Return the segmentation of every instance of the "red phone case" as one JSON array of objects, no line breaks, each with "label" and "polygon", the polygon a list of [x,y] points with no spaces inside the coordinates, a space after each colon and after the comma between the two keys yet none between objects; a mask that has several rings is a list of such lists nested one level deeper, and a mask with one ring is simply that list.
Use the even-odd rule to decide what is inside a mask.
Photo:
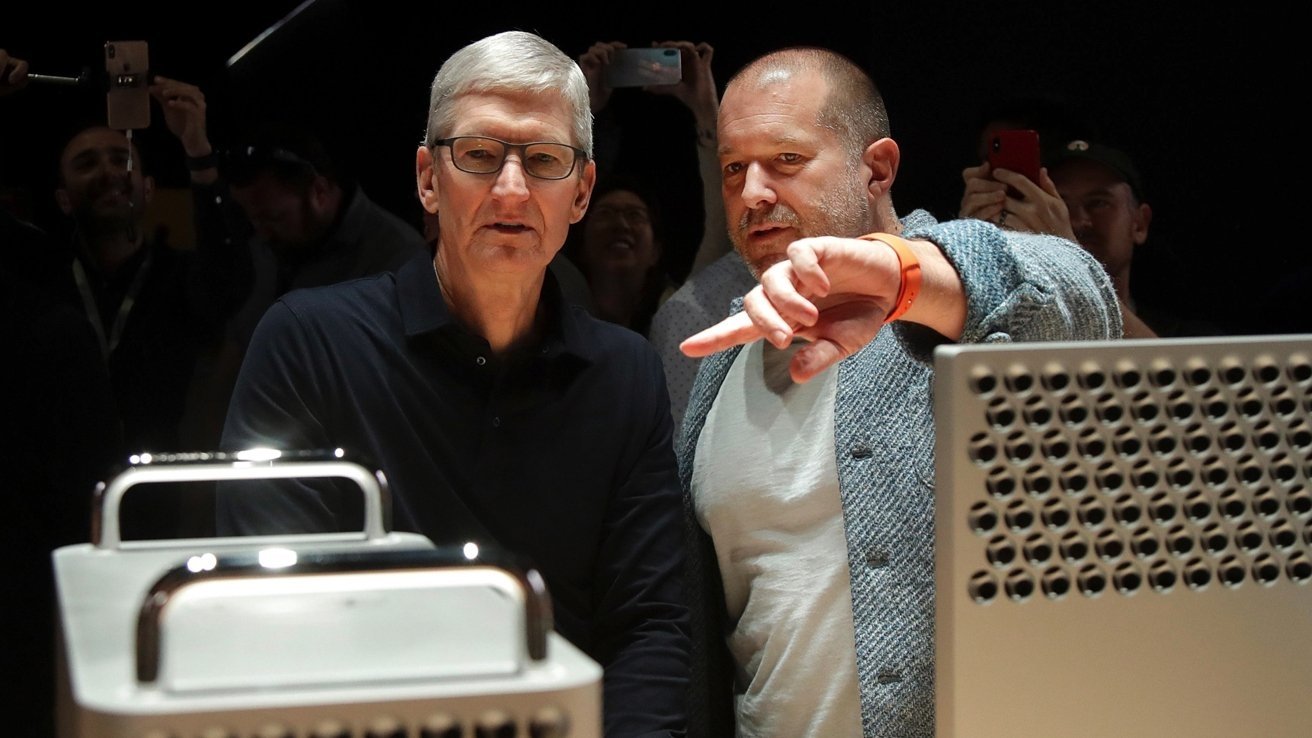
[{"label": "red phone case", "polygon": [[1022,174],[1037,184],[1039,180],[1040,159],[1039,138],[1037,131],[1026,129],[999,130],[993,137],[989,145],[988,160],[992,169],[1005,169]]}]

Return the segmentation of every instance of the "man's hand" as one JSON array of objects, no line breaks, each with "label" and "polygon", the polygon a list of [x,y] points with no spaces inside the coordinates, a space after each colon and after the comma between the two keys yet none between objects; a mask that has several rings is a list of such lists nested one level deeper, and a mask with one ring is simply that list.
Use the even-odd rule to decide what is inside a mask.
[{"label": "man's hand", "polygon": [[[965,186],[958,216],[962,218],[973,218],[990,222],[1006,229],[1055,235],[1072,241],[1076,240],[1070,224],[1068,210],[1046,168],[1040,169],[1040,181],[1037,185],[1022,174],[1002,169],[992,171],[988,162],[962,170],[962,176]],[[1007,195],[1008,186],[1020,194],[1019,198]]]},{"label": "man's hand", "polygon": [[1046,168],[1040,168],[1040,183],[1036,184],[1023,175],[1005,170],[997,170],[993,175],[1005,185],[1009,185],[1021,194],[1021,198],[1006,197],[1005,206],[1008,213],[1004,227],[1014,230],[1055,235],[1075,243],[1076,239],[1070,224],[1069,212]]},{"label": "man's hand", "polygon": [[15,92],[26,86],[28,82],[28,64],[25,60],[13,57],[4,49],[0,49],[0,97]]},{"label": "man's hand", "polygon": [[612,91],[605,83],[605,67],[610,63],[614,50],[628,48],[623,42],[595,42],[578,60],[578,64],[583,72],[589,88],[589,98],[591,111],[595,114],[599,113],[609,101]]},{"label": "man's hand", "polygon": [[996,223],[1005,206],[1006,198],[1006,184],[992,178],[991,165],[986,162],[979,165],[965,168],[961,173],[965,186],[959,210],[958,217],[964,219],[976,219]]},{"label": "man's hand", "polygon": [[765,338],[781,350],[798,337],[811,343],[799,350],[790,363],[790,374],[795,382],[805,382],[863,347],[875,337],[892,308],[902,280],[898,256],[887,244],[847,238],[820,237],[801,239],[789,245],[786,260],[772,265],[761,276],[761,283],[745,296],[744,310],[685,340],[680,347],[687,356],[702,357],[733,346]]},{"label": "man's hand", "polygon": [[150,94],[161,106],[168,129],[180,140],[188,157],[200,157],[212,153],[212,147],[207,135],[206,122],[206,106],[204,94],[196,86],[156,75],[150,87]]},{"label": "man's hand", "polygon": [[682,77],[679,83],[672,85],[658,85],[643,87],[648,92],[673,96],[685,105],[693,114],[699,129],[708,127],[713,132],[715,128],[718,108],[718,93],[712,72],[711,63],[714,51],[710,45],[704,42],[695,44],[688,41],[667,41],[655,43],[655,47],[680,49]]}]

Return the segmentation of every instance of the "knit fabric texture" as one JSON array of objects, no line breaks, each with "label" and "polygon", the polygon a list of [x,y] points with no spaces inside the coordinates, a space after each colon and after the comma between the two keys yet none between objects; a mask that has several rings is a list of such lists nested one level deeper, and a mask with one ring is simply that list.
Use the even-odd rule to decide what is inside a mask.
[{"label": "knit fabric texture", "polygon": [[[946,339],[923,326],[898,321],[882,329],[868,345],[840,363],[834,422],[835,449],[847,543],[864,736],[934,737],[934,481],[933,348]],[[938,223],[925,211],[914,211],[903,220],[905,239],[926,239],[937,244],[961,276],[968,305],[962,343],[1113,339],[1121,337],[1122,323],[1111,281],[1097,261],[1076,245],[1059,238],[1005,231],[978,219]],[[702,360],[677,443],[687,516],[689,593],[694,643],[689,736],[733,736],[733,664],[725,646],[725,605],[712,542],[695,519],[689,485],[699,433],[739,346]]]}]

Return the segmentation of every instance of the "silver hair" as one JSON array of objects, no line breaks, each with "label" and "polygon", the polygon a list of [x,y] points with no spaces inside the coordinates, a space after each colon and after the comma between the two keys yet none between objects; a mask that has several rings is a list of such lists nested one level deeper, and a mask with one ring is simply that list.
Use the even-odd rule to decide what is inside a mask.
[{"label": "silver hair", "polygon": [[576,62],[550,42],[535,34],[521,31],[507,31],[486,37],[461,48],[445,61],[433,79],[424,145],[431,148],[434,141],[449,136],[454,126],[454,104],[461,96],[472,93],[552,93],[562,95],[573,111],[573,145],[583,150],[589,159],[593,157],[592,116],[586,79]]}]

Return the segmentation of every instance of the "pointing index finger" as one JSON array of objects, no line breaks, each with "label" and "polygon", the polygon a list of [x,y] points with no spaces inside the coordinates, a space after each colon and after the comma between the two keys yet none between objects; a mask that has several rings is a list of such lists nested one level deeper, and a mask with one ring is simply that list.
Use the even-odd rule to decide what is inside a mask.
[{"label": "pointing index finger", "polygon": [[680,345],[680,350],[686,355],[693,358],[701,358],[730,347],[755,341],[765,337],[746,312],[739,312],[710,327],[703,330],[684,340]]}]

